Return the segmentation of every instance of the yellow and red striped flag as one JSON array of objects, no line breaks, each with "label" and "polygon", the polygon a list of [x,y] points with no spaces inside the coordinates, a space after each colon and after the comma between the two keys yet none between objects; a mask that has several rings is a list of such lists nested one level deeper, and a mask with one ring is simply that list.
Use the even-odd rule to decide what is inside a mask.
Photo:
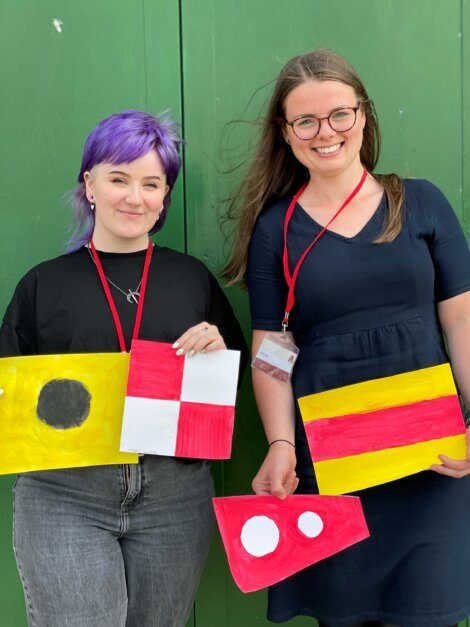
[{"label": "yellow and red striped flag", "polygon": [[429,468],[431,464],[441,463],[436,455],[442,454],[458,459],[466,459],[465,425],[449,363],[423,369],[355,384],[303,397],[298,400],[318,483],[320,493],[333,495],[346,493],[385,483]]}]

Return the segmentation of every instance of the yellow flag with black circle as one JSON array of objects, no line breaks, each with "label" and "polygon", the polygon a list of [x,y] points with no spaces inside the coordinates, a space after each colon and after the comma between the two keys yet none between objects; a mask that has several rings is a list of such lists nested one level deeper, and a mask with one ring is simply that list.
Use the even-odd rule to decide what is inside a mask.
[{"label": "yellow flag with black circle", "polygon": [[88,353],[82,354],[9,357],[0,359],[0,474],[6,474],[39,470],[127,463],[137,463],[138,455],[119,452],[119,446],[126,386],[129,364],[129,355],[125,353]]}]

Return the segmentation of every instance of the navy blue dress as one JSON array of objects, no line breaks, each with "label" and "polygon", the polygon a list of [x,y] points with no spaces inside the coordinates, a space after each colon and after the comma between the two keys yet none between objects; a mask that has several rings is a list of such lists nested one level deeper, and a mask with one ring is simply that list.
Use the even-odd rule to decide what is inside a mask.
[{"label": "navy blue dress", "polygon": [[[373,239],[381,232],[387,209],[385,195],[374,215],[357,235],[349,238],[327,231],[306,258],[299,275],[290,326],[300,351],[291,380],[295,398],[368,380],[441,364],[448,360],[435,304],[470,290],[470,255],[467,243],[454,212],[443,195],[433,184],[423,180],[406,180],[405,185],[404,227],[392,243],[374,244]],[[361,498],[371,537],[273,586],[269,592],[268,619],[281,623],[297,615],[310,615],[335,627],[344,627],[361,621],[376,620],[408,627],[444,627],[470,616],[470,477],[458,480],[428,471],[355,493]],[[247,276],[254,329],[280,331],[287,291],[282,269],[283,223],[290,197],[261,212],[251,241]],[[288,228],[290,270],[321,227],[297,204]],[[315,477],[301,418],[297,407],[296,438],[300,492],[317,492]]]}]

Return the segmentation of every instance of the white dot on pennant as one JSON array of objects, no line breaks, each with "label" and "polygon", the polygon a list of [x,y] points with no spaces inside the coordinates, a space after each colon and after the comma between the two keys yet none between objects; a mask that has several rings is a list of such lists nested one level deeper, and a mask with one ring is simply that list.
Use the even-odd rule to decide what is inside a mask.
[{"label": "white dot on pennant", "polygon": [[320,516],[313,512],[308,511],[303,513],[299,516],[297,524],[299,529],[303,534],[309,538],[314,538],[318,536],[322,531],[324,526],[323,522]]},{"label": "white dot on pennant", "polygon": [[243,526],[241,533],[241,542],[246,551],[251,555],[257,557],[261,557],[273,552],[276,548],[279,542],[280,533],[276,523],[270,518],[266,516],[253,516],[247,520]]}]

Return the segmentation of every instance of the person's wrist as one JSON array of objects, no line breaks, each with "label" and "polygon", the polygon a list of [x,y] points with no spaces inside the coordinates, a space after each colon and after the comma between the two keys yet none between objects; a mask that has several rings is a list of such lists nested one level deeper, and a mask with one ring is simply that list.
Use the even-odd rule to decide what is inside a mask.
[{"label": "person's wrist", "polygon": [[296,448],[295,443],[288,439],[282,438],[277,438],[275,439],[274,439],[268,443],[270,448],[274,445],[288,445],[294,449]]}]

